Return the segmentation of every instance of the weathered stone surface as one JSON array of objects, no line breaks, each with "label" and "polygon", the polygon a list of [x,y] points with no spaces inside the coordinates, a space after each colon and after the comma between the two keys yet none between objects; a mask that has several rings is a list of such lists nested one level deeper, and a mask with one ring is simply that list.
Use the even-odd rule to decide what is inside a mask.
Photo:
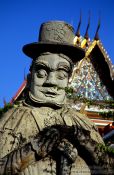
[{"label": "weathered stone surface", "polygon": [[[10,117],[9,118],[9,113],[2,118],[0,122],[2,127],[1,128],[1,137],[0,144],[1,149],[0,154],[1,152],[1,158],[5,156],[9,153],[13,151],[14,149],[18,149],[28,142],[36,135],[46,127],[52,126],[55,125],[65,125],[69,126],[76,125],[82,126],[81,127],[86,130],[89,130],[91,134],[91,138],[97,142],[98,143],[103,143],[103,142],[94,125],[86,116],[79,113],[66,106],[57,110],[47,107],[42,107],[38,108],[34,107],[29,107],[24,105],[22,106],[21,104],[21,107],[14,108],[10,113]],[[42,160],[38,161],[24,170],[23,174],[28,175],[34,172],[35,173],[40,172],[38,173],[39,175],[46,174],[56,174],[56,163],[53,159],[53,158],[49,156],[49,158],[47,157]],[[71,175],[78,174],[84,172],[84,175],[86,170],[87,174],[90,174],[90,170],[84,160],[78,156],[77,160],[72,165],[71,171]]]},{"label": "weathered stone surface", "polygon": [[[27,169],[26,167],[25,171],[20,174],[23,175],[34,175],[32,174],[37,175],[56,175],[56,162],[49,158],[45,158],[47,159],[43,159],[43,161],[38,161],[40,162],[33,164],[32,166],[30,165]],[[76,162],[72,164],[72,166],[70,175],[91,175],[91,174],[90,170],[88,166],[82,158],[78,156],[78,159],[77,157]]]}]

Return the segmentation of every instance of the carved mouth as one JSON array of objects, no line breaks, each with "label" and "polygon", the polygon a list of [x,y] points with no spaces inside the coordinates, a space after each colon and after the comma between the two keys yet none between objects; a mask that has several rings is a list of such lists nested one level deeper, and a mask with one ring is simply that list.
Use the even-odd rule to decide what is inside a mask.
[{"label": "carved mouth", "polygon": [[56,93],[52,92],[47,92],[44,94],[56,95],[58,95]]},{"label": "carved mouth", "polygon": [[60,91],[55,90],[57,89],[51,88],[43,88],[40,90],[45,96],[50,97],[55,97],[61,94]]},{"label": "carved mouth", "polygon": [[45,96],[50,97],[54,97],[58,94],[53,92],[47,91],[49,92],[44,92]]}]

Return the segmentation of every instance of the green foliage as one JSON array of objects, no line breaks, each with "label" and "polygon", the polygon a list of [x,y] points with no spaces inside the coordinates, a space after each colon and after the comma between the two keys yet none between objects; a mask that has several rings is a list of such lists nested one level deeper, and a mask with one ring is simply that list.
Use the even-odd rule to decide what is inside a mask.
[{"label": "green foliage", "polygon": [[69,97],[72,96],[74,91],[72,87],[65,87],[65,91],[68,97],[69,95]]},{"label": "green foliage", "polygon": [[1,117],[1,116],[11,108],[14,106],[10,103],[7,103],[4,108],[0,108],[0,119]]},{"label": "green foliage", "polygon": [[111,155],[111,152],[114,156],[114,148],[110,148],[108,145],[98,144],[97,143],[97,148],[102,152],[110,153]]}]

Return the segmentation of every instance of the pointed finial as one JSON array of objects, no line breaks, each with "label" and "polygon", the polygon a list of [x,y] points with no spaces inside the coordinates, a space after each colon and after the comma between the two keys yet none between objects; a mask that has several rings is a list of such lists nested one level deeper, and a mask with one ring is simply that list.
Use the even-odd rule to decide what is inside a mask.
[{"label": "pointed finial", "polygon": [[82,14],[80,10],[80,18],[77,29],[76,34],[76,36],[80,37],[80,29],[82,18]]},{"label": "pointed finial", "polygon": [[99,40],[99,36],[98,31],[99,31],[101,22],[100,17],[99,17],[97,29],[95,35],[94,40]]},{"label": "pointed finial", "polygon": [[81,43],[81,48],[85,48],[89,46],[90,42],[88,31],[90,26],[90,12],[89,10],[89,15],[88,22],[86,30],[84,37],[84,38]]},{"label": "pointed finial", "polygon": [[84,37],[84,38],[88,40],[89,38],[88,29],[89,31],[90,23],[90,12],[89,10],[89,15],[88,22],[86,30]]}]

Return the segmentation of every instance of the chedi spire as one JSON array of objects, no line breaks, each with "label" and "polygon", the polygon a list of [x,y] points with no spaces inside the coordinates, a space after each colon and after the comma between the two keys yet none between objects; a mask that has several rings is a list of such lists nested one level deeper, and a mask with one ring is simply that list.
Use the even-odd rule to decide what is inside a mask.
[{"label": "chedi spire", "polygon": [[80,45],[80,28],[82,19],[82,15],[80,11],[80,17],[78,25],[75,36],[74,41],[74,45]]},{"label": "chedi spire", "polygon": [[99,17],[98,24],[95,35],[94,40],[99,40],[99,33],[98,33],[100,28],[101,22],[100,23],[100,19]]}]

